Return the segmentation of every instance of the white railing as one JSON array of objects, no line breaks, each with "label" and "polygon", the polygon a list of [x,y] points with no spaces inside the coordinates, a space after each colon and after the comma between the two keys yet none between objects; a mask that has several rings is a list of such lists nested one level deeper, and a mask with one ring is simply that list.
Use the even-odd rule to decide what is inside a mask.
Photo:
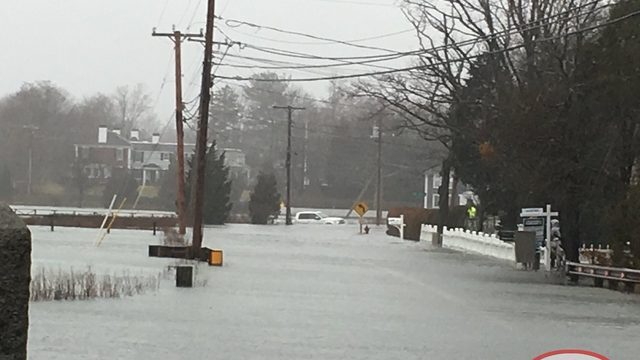
[{"label": "white railing", "polygon": [[[443,247],[455,250],[483,255],[503,260],[510,261],[515,263],[515,253],[514,244],[501,241],[495,234],[486,234],[478,232],[460,229],[449,229],[445,227],[443,235]],[[437,232],[437,227],[432,225],[423,225],[423,233],[428,234],[432,234]],[[432,235],[428,235],[429,240]]]}]

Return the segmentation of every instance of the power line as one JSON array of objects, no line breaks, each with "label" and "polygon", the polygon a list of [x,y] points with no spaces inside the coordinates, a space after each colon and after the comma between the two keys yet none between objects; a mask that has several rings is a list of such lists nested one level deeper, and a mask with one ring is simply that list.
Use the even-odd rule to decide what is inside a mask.
[{"label": "power line", "polygon": [[[611,6],[614,4],[609,3],[583,13],[574,14],[570,16],[547,22],[541,21],[550,20],[568,14],[576,10],[600,3],[603,0],[594,0],[594,1],[580,5],[568,10],[549,16],[544,19],[540,19],[489,34],[458,42],[454,44],[437,46],[429,49],[421,49],[403,52],[393,52],[390,54],[382,54],[361,56],[341,57],[329,57],[317,55],[296,52],[275,48],[245,44],[245,46],[259,50],[272,53],[277,55],[310,59],[341,60],[376,59],[380,59],[388,57],[396,57],[400,55],[407,56],[416,56],[436,51],[445,50],[454,46],[476,45],[480,40],[485,40],[499,36],[506,36],[516,34],[520,32],[538,29],[561,21],[568,20],[593,13]],[[219,27],[218,29],[227,37],[228,37]]]},{"label": "power line", "polygon": [[[320,99],[313,97],[305,95],[293,94],[297,98],[323,103],[331,105],[338,105],[342,106],[360,108],[364,109],[368,109],[371,107],[360,105],[347,103],[337,102],[333,102],[329,100],[324,99]],[[254,88],[251,90],[256,90],[260,92],[269,93],[279,95],[280,93],[275,91],[259,88]],[[219,83],[222,83],[233,86],[238,86],[237,84],[220,78]]]},{"label": "power line", "polygon": [[197,14],[201,4],[202,0],[198,0],[198,2],[195,7],[194,11],[189,21],[189,23],[187,27],[186,26],[187,31],[190,30],[196,15]]},{"label": "power line", "polygon": [[342,4],[348,4],[361,5],[372,6],[387,7],[398,8],[398,6],[397,5],[380,3],[368,1],[346,0],[314,0],[312,1],[326,2]]},{"label": "power line", "polygon": [[160,13],[158,21],[158,25],[160,25],[161,22],[167,7],[169,0],[165,0],[164,4]]},{"label": "power line", "polygon": [[[479,54],[461,57],[427,65],[421,65],[392,69],[384,71],[361,73],[346,75],[340,75],[318,78],[304,78],[282,79],[271,79],[248,77],[240,77],[216,76],[220,79],[224,79],[238,81],[279,82],[285,81],[290,82],[308,82],[349,79],[374,76],[382,75],[386,75],[417,70],[427,69],[435,66],[439,66],[457,62],[465,61],[474,59],[491,54],[499,54],[523,48],[525,44],[518,44],[503,49],[483,52]],[[581,29],[550,37],[533,40],[536,43],[554,40],[565,37],[579,34],[621,22],[640,14],[640,11],[635,11],[600,24],[586,27]]]},{"label": "power line", "polygon": [[334,39],[293,31],[280,29],[275,27],[268,26],[255,24],[250,22],[232,19],[225,19],[220,16],[217,16],[218,19],[224,21],[227,26],[231,28],[236,28],[245,25],[253,28],[270,30],[276,32],[287,34],[300,36],[317,40],[327,41],[345,45],[358,48],[371,50],[382,51],[393,53],[396,53],[396,51],[388,49],[378,47],[356,44],[350,43],[346,41]]},{"label": "power line", "polygon": [[217,63],[218,66],[234,69],[249,69],[258,70],[262,72],[267,71],[272,72],[276,70],[287,70],[325,76],[330,76],[338,73],[351,73],[354,71],[366,71],[366,69],[357,69],[359,68],[351,69],[342,68],[322,67],[309,67],[302,64],[296,65],[282,66],[278,65],[274,66],[265,66],[263,63],[270,64],[270,61],[266,59],[245,59],[249,61],[258,64],[253,64],[243,61],[242,57],[235,58],[236,59],[222,63]]},{"label": "power line", "polygon": [[[297,41],[291,41],[278,39],[274,39],[244,32],[240,31],[235,28],[231,27],[230,29],[235,32],[239,34],[267,41],[278,43],[300,45],[331,45],[336,43],[332,41],[311,42]],[[403,34],[416,31],[412,28],[400,31],[389,33],[368,37],[349,40],[344,40],[345,42],[352,43],[357,43],[386,38]]]},{"label": "power line", "polygon": [[[258,46],[247,44],[243,44],[247,48],[254,49],[263,52],[275,55],[298,58],[321,60],[330,60],[342,62],[342,63],[352,65],[358,65],[358,63],[347,59],[346,58],[321,56],[298,52],[291,51]],[[361,64],[364,64],[371,67],[386,69],[393,69],[386,66],[377,65],[373,65],[362,62]],[[399,58],[404,56],[399,53],[388,55],[389,59],[394,59]],[[379,60],[379,57],[374,58]]]}]

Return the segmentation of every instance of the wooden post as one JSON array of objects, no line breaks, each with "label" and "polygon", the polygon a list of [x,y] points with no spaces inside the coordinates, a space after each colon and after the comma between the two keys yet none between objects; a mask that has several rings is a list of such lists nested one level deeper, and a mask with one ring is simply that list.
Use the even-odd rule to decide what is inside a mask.
[{"label": "wooden post", "polygon": [[193,266],[176,266],[176,287],[193,287]]}]

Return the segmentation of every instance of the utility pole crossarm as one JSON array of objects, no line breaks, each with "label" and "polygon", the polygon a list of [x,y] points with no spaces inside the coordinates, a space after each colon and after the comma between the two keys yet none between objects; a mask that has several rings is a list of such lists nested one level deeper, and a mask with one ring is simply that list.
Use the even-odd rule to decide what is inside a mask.
[{"label": "utility pole crossarm", "polygon": [[199,33],[183,33],[177,30],[174,30],[174,32],[166,33],[162,33],[156,32],[156,31],[155,27],[152,32],[152,36],[157,37],[168,37],[175,41],[175,37],[176,33],[179,33],[181,38],[185,39],[198,38],[203,38],[204,36],[201,29]]},{"label": "utility pole crossarm", "polygon": [[304,107],[285,106],[284,106],[273,106],[274,109],[282,109],[294,111],[299,110],[306,110],[306,108]]}]

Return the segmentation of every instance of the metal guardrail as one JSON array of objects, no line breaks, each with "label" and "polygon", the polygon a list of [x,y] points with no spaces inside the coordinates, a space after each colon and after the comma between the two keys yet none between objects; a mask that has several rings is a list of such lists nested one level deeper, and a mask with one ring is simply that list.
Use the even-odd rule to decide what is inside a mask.
[{"label": "metal guardrail", "polygon": [[[36,216],[65,215],[78,216],[103,216],[107,214],[108,209],[68,209],[62,208],[58,209],[50,208],[25,207],[11,206],[16,214],[21,217]],[[137,217],[176,217],[175,213],[159,211],[141,210],[122,210],[118,213],[122,216]]]},{"label": "metal guardrail", "polygon": [[610,287],[617,286],[618,283],[624,283],[628,290],[632,291],[636,284],[640,284],[640,270],[625,268],[620,268],[596,265],[567,262],[566,267],[567,274],[576,276],[593,278],[595,286],[602,287],[604,279],[608,281]]}]

